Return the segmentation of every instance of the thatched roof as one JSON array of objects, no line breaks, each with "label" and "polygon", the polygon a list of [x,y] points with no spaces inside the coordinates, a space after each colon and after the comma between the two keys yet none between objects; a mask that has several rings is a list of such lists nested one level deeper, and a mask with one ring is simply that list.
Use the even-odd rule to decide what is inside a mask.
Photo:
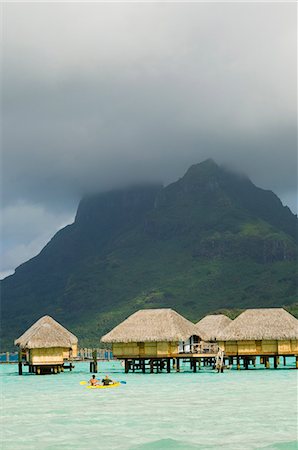
[{"label": "thatched roof", "polygon": [[172,309],[148,309],[146,310],[140,310],[136,312],[129,317],[104,336],[102,337],[101,341],[107,343],[148,342],[172,342],[183,341],[196,334],[195,325],[183,317]]},{"label": "thatched roof", "polygon": [[219,334],[218,339],[222,341],[253,340],[279,340],[298,339],[298,320],[293,316],[282,308],[269,308],[267,309],[249,309],[239,315],[231,324],[227,326],[223,332]]},{"label": "thatched roof", "polygon": [[28,329],[25,333],[15,340],[15,344],[22,348],[44,348],[59,347],[70,348],[78,343],[77,337],[71,333],[65,328],[51,317],[49,316],[43,316]]},{"label": "thatched roof", "polygon": [[215,315],[208,315],[203,318],[195,325],[198,335],[205,341],[214,341],[218,339],[218,334],[224,330],[232,321],[231,319],[226,316],[222,314]]}]

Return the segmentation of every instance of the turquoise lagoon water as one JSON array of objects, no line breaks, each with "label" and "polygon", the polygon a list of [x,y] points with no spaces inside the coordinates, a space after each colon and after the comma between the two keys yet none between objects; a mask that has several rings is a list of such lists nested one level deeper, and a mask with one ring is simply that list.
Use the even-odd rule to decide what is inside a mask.
[{"label": "turquoise lagoon water", "polygon": [[221,375],[206,369],[194,374],[185,370],[177,374],[124,374],[119,361],[99,363],[99,377],[107,373],[115,379],[127,381],[127,384],[114,389],[98,390],[87,389],[78,382],[90,379],[89,363],[77,363],[74,371],[56,375],[39,376],[28,374],[17,376],[17,365],[4,365],[0,366],[2,406],[1,429],[2,450],[39,449],[45,450],[56,449],[154,450],[237,449],[297,449],[297,372],[293,367],[267,370],[263,369],[244,371],[230,370]]}]

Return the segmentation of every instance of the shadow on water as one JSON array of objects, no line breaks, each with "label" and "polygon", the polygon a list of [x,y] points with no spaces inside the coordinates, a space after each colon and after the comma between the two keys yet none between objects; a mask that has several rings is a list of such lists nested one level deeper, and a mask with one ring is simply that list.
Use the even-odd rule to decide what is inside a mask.
[{"label": "shadow on water", "polygon": [[[131,447],[130,450],[189,450],[218,449],[218,445],[195,444],[185,441],[168,438],[169,439],[162,439],[141,444]],[[265,450],[297,450],[298,446],[298,440],[295,441],[283,442],[272,444],[268,446],[262,448]],[[220,448],[230,448],[222,443]]]},{"label": "shadow on water", "polygon": [[264,450],[297,450],[298,446],[298,440],[294,441],[284,442],[280,443],[272,444],[268,446],[264,447]]},{"label": "shadow on water", "polygon": [[168,438],[169,439],[162,439],[137,445],[138,446],[134,446],[129,450],[200,450],[210,448],[215,448],[210,446],[195,444],[190,443],[186,441],[180,441]]}]

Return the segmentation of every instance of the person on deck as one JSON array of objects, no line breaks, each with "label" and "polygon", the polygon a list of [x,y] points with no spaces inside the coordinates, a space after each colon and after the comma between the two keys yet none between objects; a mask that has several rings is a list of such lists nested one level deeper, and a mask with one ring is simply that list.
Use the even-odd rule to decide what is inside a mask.
[{"label": "person on deck", "polygon": [[107,374],[105,377],[105,378],[102,379],[102,383],[104,386],[108,385],[113,384],[113,380],[111,380],[108,376]]},{"label": "person on deck", "polygon": [[98,384],[98,380],[96,379],[95,375],[92,375],[91,379],[89,380],[89,384],[92,386],[94,386]]}]

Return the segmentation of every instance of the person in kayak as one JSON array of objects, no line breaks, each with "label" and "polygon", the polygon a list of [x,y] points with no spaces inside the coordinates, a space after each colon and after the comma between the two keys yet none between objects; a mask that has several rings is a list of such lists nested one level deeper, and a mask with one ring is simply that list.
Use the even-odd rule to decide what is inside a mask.
[{"label": "person in kayak", "polygon": [[96,375],[92,375],[91,379],[89,380],[89,384],[92,386],[98,385],[98,381],[95,376]]},{"label": "person in kayak", "polygon": [[114,383],[113,380],[111,380],[108,376],[107,374],[105,377],[105,378],[102,379],[102,384],[105,386],[109,385]]}]

